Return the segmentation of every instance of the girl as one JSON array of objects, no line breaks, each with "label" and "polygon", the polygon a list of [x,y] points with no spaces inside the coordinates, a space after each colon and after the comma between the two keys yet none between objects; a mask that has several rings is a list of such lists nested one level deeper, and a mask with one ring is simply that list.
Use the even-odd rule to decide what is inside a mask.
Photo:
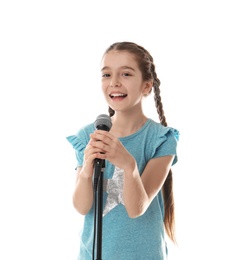
[{"label": "girl", "polygon": [[[78,212],[85,216],[81,237],[79,260],[92,260],[94,214],[93,199],[93,174],[94,160],[98,158],[106,161],[106,166],[104,172],[103,236],[102,243],[103,260],[158,260],[167,259],[167,246],[165,240],[165,232],[175,242],[174,229],[174,204],[172,186],[172,177],[171,166],[177,162],[176,148],[179,134],[177,130],[167,126],[160,96],[160,81],[157,76],[153,59],[149,52],[142,47],[132,42],[118,42],[113,44],[106,50],[101,62],[101,84],[105,99],[108,104],[112,125],[110,131],[96,130],[93,123],[81,128],[76,135],[66,137],[75,149],[77,161],[77,176],[73,199],[74,206]],[[142,108],[142,99],[151,93],[153,88],[156,108],[159,115],[160,123],[154,121],[145,115]]]}]

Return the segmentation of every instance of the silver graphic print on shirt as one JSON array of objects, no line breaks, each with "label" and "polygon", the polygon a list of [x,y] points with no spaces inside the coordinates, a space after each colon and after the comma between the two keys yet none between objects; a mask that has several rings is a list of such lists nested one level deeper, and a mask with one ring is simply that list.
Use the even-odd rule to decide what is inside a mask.
[{"label": "silver graphic print on shirt", "polygon": [[117,167],[115,167],[114,173],[112,179],[110,179],[104,180],[104,189],[108,194],[105,207],[103,212],[103,216],[104,216],[108,213],[114,208],[118,205],[120,204],[124,205],[123,196],[123,180],[124,170]]}]

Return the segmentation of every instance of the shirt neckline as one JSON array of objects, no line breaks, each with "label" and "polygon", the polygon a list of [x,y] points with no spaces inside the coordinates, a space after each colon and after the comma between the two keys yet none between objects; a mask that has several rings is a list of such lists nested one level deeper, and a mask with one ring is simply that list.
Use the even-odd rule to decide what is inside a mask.
[{"label": "shirt neckline", "polygon": [[140,129],[134,133],[130,135],[123,137],[121,137],[117,138],[121,141],[133,138],[134,137],[141,133],[141,132],[145,130],[146,127],[150,124],[152,120],[148,118],[147,119],[146,121]]}]

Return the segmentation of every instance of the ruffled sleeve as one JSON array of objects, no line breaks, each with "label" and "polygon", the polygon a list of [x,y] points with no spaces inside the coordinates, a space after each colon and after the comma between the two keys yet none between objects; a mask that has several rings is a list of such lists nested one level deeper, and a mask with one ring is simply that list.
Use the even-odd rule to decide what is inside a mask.
[{"label": "ruffled sleeve", "polygon": [[66,138],[75,150],[76,157],[77,161],[77,167],[80,166],[84,165],[83,164],[84,151],[90,139],[90,134],[94,132],[95,129],[94,124],[93,122],[92,124],[90,124],[86,125],[79,129],[77,133],[73,135],[67,136]]},{"label": "ruffled sleeve", "polygon": [[178,160],[177,153],[177,143],[179,140],[179,132],[178,130],[171,127],[164,127],[164,129],[158,133],[158,137],[156,141],[153,146],[152,157],[153,158],[157,158],[163,156],[171,155],[175,155],[174,161],[173,161],[172,165],[174,165],[177,161]]},{"label": "ruffled sleeve", "polygon": [[66,137],[66,138],[71,145],[72,145],[75,150],[76,157],[77,161],[77,166],[82,166],[83,162],[84,148],[85,150],[86,144],[82,139],[81,139],[75,135],[73,135]]}]

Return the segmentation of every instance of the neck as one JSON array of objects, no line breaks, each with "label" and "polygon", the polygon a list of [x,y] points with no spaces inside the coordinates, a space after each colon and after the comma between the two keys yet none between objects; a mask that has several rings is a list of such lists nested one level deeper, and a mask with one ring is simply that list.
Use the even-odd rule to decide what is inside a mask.
[{"label": "neck", "polygon": [[147,120],[147,118],[143,113],[141,110],[140,112],[136,113],[115,112],[114,116],[112,118],[112,127],[110,132],[117,137],[123,137],[128,136],[138,131],[144,125]]}]

